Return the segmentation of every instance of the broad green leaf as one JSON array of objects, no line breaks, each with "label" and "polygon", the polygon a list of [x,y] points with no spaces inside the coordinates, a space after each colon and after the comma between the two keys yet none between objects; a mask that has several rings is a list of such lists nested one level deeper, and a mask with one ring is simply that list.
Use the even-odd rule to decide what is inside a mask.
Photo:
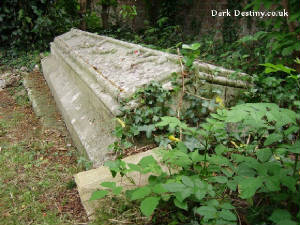
[{"label": "broad green leaf", "polygon": [[179,192],[176,192],[175,195],[178,200],[182,202],[183,201],[193,193],[193,190],[192,189],[187,187],[188,188],[186,188],[183,190]]},{"label": "broad green leaf", "polygon": [[275,64],[268,63],[264,64],[259,64],[266,67],[265,73],[269,73],[274,72],[281,71],[286,73],[289,74],[293,71],[295,71],[294,69],[287,67],[281,64]]},{"label": "broad green leaf", "polygon": [[222,184],[227,183],[228,180],[227,177],[223,176],[214,176],[216,177],[211,177],[210,181],[211,180],[213,182],[221,183]]},{"label": "broad green leaf", "polygon": [[236,208],[229,203],[227,202],[224,203],[223,202],[220,206],[220,208],[225,209],[229,209],[227,210],[234,209]]},{"label": "broad green leaf", "polygon": [[175,149],[171,151],[167,151],[163,152],[163,159],[162,159],[166,164],[170,164],[170,165],[178,167],[178,166],[183,167],[187,167],[191,165],[192,164],[192,160],[190,159],[189,155],[180,151],[180,150]]},{"label": "broad green leaf", "polygon": [[236,173],[240,176],[249,177],[254,177],[256,175],[256,171],[251,167],[248,164],[250,163],[244,162],[242,163],[241,163],[237,169]]},{"label": "broad green leaf", "polygon": [[223,173],[224,174],[228,177],[232,177],[234,173],[232,170],[233,169],[227,168],[222,168],[221,170]]},{"label": "broad green leaf", "polygon": [[245,177],[243,180],[242,179],[238,185],[239,192],[239,196],[243,199],[247,199],[253,197],[258,189],[262,186],[262,179],[259,177]]},{"label": "broad green leaf", "polygon": [[148,197],[144,199],[141,203],[140,207],[141,211],[145,216],[150,217],[153,213],[157,206],[160,200],[160,198],[158,197]]},{"label": "broad green leaf", "polygon": [[256,151],[256,155],[258,159],[262,162],[265,162],[269,160],[272,155],[272,153],[271,149],[267,148],[262,148],[264,149],[259,149]]},{"label": "broad green leaf", "polygon": [[185,185],[190,187],[194,187],[194,183],[191,178],[187,177],[188,176],[183,176],[182,179],[183,184],[185,184]]},{"label": "broad green leaf", "polygon": [[116,183],[114,182],[103,182],[102,181],[101,186],[109,188],[111,188],[111,189],[116,187]]},{"label": "broad green leaf", "polygon": [[269,220],[270,220],[275,223],[277,224],[279,221],[283,220],[287,220],[291,219],[291,214],[286,210],[281,209],[277,209],[275,210],[274,210],[272,214],[269,218]]},{"label": "broad green leaf", "polygon": [[280,191],[280,180],[278,176],[268,176],[267,178],[266,176],[265,182],[264,180],[267,189],[271,192],[276,191]]},{"label": "broad green leaf", "polygon": [[228,221],[220,219],[217,219],[214,224],[215,225],[237,225],[237,223],[232,221]]},{"label": "broad green leaf", "polygon": [[299,127],[297,126],[292,126],[290,127],[286,130],[284,131],[284,135],[287,136],[291,134],[295,133],[299,131]]},{"label": "broad green leaf", "polygon": [[217,155],[222,155],[222,154],[227,152],[228,150],[229,149],[225,146],[221,144],[220,144],[216,146],[215,151]]},{"label": "broad green leaf", "polygon": [[250,115],[246,112],[244,111],[230,110],[232,111],[228,111],[226,121],[228,123],[234,123],[239,122],[247,118]]},{"label": "broad green leaf", "polygon": [[146,187],[142,187],[138,188],[133,192],[131,196],[131,200],[136,200],[144,198],[150,194],[151,193],[151,189],[149,187],[145,186]]},{"label": "broad green leaf", "polygon": [[199,152],[197,151],[192,152],[190,153],[190,157],[194,163],[201,162],[204,160],[204,155],[199,154]]},{"label": "broad green leaf", "polygon": [[179,208],[186,210],[188,210],[188,207],[187,202],[184,202],[177,200],[177,198],[174,199],[174,204]]},{"label": "broad green leaf", "polygon": [[207,206],[219,207],[220,204],[218,200],[214,199],[210,199],[212,200],[209,200],[206,202]]},{"label": "broad green leaf", "polygon": [[167,183],[162,186],[168,191],[171,192],[179,192],[185,189],[187,187],[181,183],[175,182],[171,182],[173,183]]},{"label": "broad green leaf", "polygon": [[294,145],[292,145],[286,148],[288,151],[294,153],[299,154],[300,152],[300,140],[297,140]]},{"label": "broad green leaf", "polygon": [[272,134],[270,134],[266,139],[264,143],[264,146],[270,145],[276,142],[280,142],[281,141],[283,137],[282,134],[274,133]]},{"label": "broad green leaf", "polygon": [[154,157],[150,155],[151,156],[146,156],[141,159],[138,164],[139,165],[142,167],[147,167],[149,165],[153,164],[157,164],[157,162],[154,158]]},{"label": "broad green leaf", "polygon": [[152,191],[157,194],[161,194],[167,192],[167,191],[163,186],[162,184],[156,184],[156,185],[152,187]]},{"label": "broad green leaf", "polygon": [[276,225],[298,225],[300,224],[296,222],[288,219],[284,220],[281,220],[276,223]]},{"label": "broad green leaf", "polygon": [[186,45],[188,44],[183,44],[182,47],[184,49],[193,50],[194,51],[199,49],[201,45],[200,43],[192,43],[194,44]]},{"label": "broad green leaf", "polygon": [[109,192],[110,191],[104,190],[97,190],[99,191],[94,191],[91,196],[89,200],[96,200],[104,198]]},{"label": "broad green leaf", "polygon": [[141,169],[138,165],[130,163],[127,164],[130,170],[140,172],[141,170]]},{"label": "broad green leaf", "polygon": [[116,187],[112,189],[112,193],[116,195],[119,195],[122,191],[123,187]]},{"label": "broad green leaf", "polygon": [[197,190],[194,194],[196,198],[196,199],[200,201],[201,200],[206,196],[207,192],[204,190]]},{"label": "broad green leaf", "polygon": [[207,157],[208,162],[212,164],[223,166],[224,165],[229,165],[230,163],[228,159],[229,158],[227,158],[223,156],[217,155],[213,155],[209,157]]},{"label": "broad green leaf", "polygon": [[185,144],[184,143],[180,141],[180,142],[177,143],[176,148],[181,151],[185,153],[187,153],[187,148]]},{"label": "broad green leaf", "polygon": [[232,180],[231,180],[227,182],[227,185],[230,190],[235,191],[236,191],[237,186],[237,182]]},{"label": "broad green leaf", "polygon": [[293,192],[296,192],[296,185],[297,181],[296,178],[289,176],[285,175],[287,176],[283,176],[280,178],[282,185],[284,185],[285,186]]},{"label": "broad green leaf", "polygon": [[227,209],[222,209],[220,213],[219,212],[219,216],[225,220],[232,221],[236,221],[237,219],[236,215],[229,210]]},{"label": "broad green leaf", "polygon": [[217,211],[215,207],[209,206],[202,206],[196,209],[196,213],[200,214],[200,215],[205,217],[203,218],[209,219],[213,219],[217,217]]}]

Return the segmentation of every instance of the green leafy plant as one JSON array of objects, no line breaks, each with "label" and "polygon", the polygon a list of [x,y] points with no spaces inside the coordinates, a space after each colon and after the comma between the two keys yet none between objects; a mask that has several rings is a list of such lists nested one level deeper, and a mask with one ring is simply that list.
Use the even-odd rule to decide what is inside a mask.
[{"label": "green leafy plant", "polygon": [[257,76],[254,76],[253,80],[256,85],[252,88],[246,94],[247,97],[250,97],[250,101],[255,101],[257,102],[262,101],[273,102],[283,107],[293,108],[294,110],[299,109],[299,101],[300,99],[298,94],[300,86],[299,83],[299,75],[295,69],[280,64],[264,63],[266,64],[260,64],[266,68],[262,73]]},{"label": "green leafy plant", "polygon": [[[263,208],[251,221],[272,221],[276,224],[288,223],[295,224],[294,219],[296,218],[295,207],[299,210],[299,204],[295,197],[299,191],[297,181],[299,174],[298,158],[300,145],[297,135],[299,130],[298,117],[293,111],[280,108],[274,104],[262,103],[258,104],[244,104],[236,106],[230,109],[220,109],[198,128],[190,127],[174,117],[161,117],[161,121],[155,124],[156,128],[167,127],[168,131],[176,136],[181,129],[184,134],[182,141],[176,139],[171,143],[172,148],[160,150],[161,163],[168,167],[167,171],[163,170],[156,160],[151,156],[145,157],[137,164],[127,164],[121,161],[107,163],[115,177],[119,172],[123,177],[130,172],[151,173],[147,185],[126,192],[130,200],[139,202],[141,211],[146,216],[158,219],[160,214],[155,212],[167,210],[163,206],[168,205],[169,210],[176,209],[175,218],[168,218],[174,222],[186,222],[193,221],[198,224],[237,224],[239,213],[245,211],[238,203],[247,205],[246,210],[250,210],[258,207]],[[109,188],[114,192],[119,192],[120,188],[110,183]],[[98,198],[110,193],[106,190],[101,190]],[[279,217],[280,213],[286,217]],[[263,204],[269,201],[270,205]],[[98,199],[95,195],[92,199]],[[108,187],[105,182],[104,187]]]},{"label": "green leafy plant", "polygon": [[52,38],[66,31],[72,27],[78,25],[78,13],[69,14],[66,12],[77,12],[77,5],[79,4],[74,1],[66,0],[53,1],[45,0],[39,1],[35,0],[27,1],[18,1],[14,0],[12,1],[1,1],[0,14],[0,46],[9,46],[13,48],[24,49],[34,48],[42,50],[46,49]]}]

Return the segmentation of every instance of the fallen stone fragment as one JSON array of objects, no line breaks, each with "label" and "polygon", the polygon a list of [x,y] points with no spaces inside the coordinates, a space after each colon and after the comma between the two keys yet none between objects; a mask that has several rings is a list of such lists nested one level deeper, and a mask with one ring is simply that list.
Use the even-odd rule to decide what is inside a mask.
[{"label": "fallen stone fragment", "polygon": [[[136,185],[132,184],[129,180],[118,175],[114,179],[112,176],[110,171],[108,167],[102,166],[101,167],[87,171],[79,173],[75,175],[75,181],[77,185],[78,191],[83,205],[89,218],[93,220],[95,211],[99,206],[99,201],[91,201],[89,200],[93,192],[98,189],[104,189],[100,184],[103,182],[116,182],[117,186],[121,186],[125,189],[132,189],[137,187],[137,185],[140,186],[146,185],[148,182],[148,178],[151,174],[145,174],[141,175],[137,172],[132,172],[127,175],[132,178]],[[160,160],[157,154],[158,149],[154,149],[124,158],[123,160],[127,163],[137,164],[142,158],[148,156],[153,156],[156,160]],[[168,169],[166,167],[162,167],[165,172],[168,172]]]},{"label": "fallen stone fragment", "polygon": [[8,87],[14,87],[19,86],[19,82],[21,79],[20,75],[19,75],[15,73],[10,72],[6,72],[1,74],[0,75],[0,90],[5,88]]}]

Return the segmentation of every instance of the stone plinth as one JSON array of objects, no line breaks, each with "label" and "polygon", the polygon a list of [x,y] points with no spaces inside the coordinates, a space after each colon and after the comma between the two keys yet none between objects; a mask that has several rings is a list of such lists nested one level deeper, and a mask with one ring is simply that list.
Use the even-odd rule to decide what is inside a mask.
[{"label": "stone plinth", "polygon": [[[57,37],[51,45],[51,54],[42,60],[43,73],[55,99],[57,105],[63,116],[64,120],[77,147],[86,153],[95,166],[99,166],[108,158],[107,154],[108,152],[107,147],[115,140],[111,133],[114,128],[114,119],[119,113],[119,102],[123,99],[132,95],[137,88],[147,84],[153,80],[163,83],[167,83],[173,72],[180,72],[181,68],[178,62],[178,56],[150,49],[141,46],[78,30],[72,29],[71,31]],[[235,95],[234,89],[244,87],[247,85],[244,81],[227,78],[235,72],[204,63],[200,62],[195,62],[196,72],[197,76],[210,85],[217,85],[225,97],[230,93],[231,97]],[[226,91],[228,87],[232,91]]]}]

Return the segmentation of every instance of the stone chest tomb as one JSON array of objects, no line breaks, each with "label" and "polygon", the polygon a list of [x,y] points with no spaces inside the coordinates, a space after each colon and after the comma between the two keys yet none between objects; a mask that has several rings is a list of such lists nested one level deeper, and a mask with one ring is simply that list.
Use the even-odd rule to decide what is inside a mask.
[{"label": "stone chest tomb", "polygon": [[[136,89],[151,82],[153,80],[163,83],[168,83],[172,73],[182,71],[178,60],[178,56],[146,48],[142,46],[121,41],[111,38],[81,31],[73,28],[72,30],[60,36],[56,37],[53,43],[51,43],[51,54],[42,60],[43,73],[54,97],[57,105],[63,116],[64,120],[76,146],[80,149],[86,152],[89,158],[95,166],[101,165],[107,158],[107,148],[109,144],[113,143],[114,139],[111,133],[115,126],[114,118],[119,115],[120,100],[132,96]],[[236,72],[201,62],[195,62],[196,75],[209,85],[217,86],[222,94],[220,95],[227,99],[232,99],[238,93],[241,88],[245,88],[248,84],[241,79],[231,79],[230,76]],[[243,78],[246,74],[239,74]]]}]

